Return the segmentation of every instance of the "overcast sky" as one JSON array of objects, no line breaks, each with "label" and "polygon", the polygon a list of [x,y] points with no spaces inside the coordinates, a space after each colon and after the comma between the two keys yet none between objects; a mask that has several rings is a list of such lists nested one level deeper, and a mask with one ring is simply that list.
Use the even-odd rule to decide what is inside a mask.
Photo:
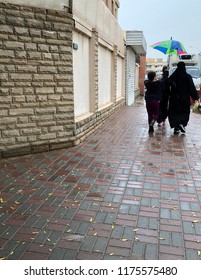
[{"label": "overcast sky", "polygon": [[181,0],[166,0],[168,1],[160,0],[120,0],[119,18],[118,19],[119,23],[123,30],[136,30],[143,31],[145,39],[147,43],[147,57],[163,58],[166,61],[166,55],[158,51],[151,48],[150,45],[154,43],[172,38],[182,42],[187,52],[191,53],[193,52],[201,52],[201,0],[179,1]]}]

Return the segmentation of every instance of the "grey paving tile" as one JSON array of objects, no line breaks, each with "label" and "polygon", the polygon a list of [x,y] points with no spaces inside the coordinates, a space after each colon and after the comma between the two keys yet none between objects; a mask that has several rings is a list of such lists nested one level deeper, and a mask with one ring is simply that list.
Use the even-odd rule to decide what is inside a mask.
[{"label": "grey paving tile", "polygon": [[[198,152],[201,147],[201,133],[199,116],[192,115],[184,137],[174,136],[167,121],[165,127],[156,127],[153,136],[149,137],[147,130],[147,119],[146,112],[143,102],[130,107],[124,107],[110,117],[80,145],[67,149],[51,151],[46,153],[7,159],[0,161],[0,183],[1,187],[0,202],[1,211],[0,216],[0,257],[10,259],[37,259],[61,260],[94,259],[101,260],[144,259],[148,260],[163,259],[180,259],[195,260],[199,259],[200,244],[194,240],[201,240],[201,165]],[[25,227],[28,232],[18,234]],[[19,236],[23,241],[17,240]],[[33,235],[33,231],[38,233]]]}]

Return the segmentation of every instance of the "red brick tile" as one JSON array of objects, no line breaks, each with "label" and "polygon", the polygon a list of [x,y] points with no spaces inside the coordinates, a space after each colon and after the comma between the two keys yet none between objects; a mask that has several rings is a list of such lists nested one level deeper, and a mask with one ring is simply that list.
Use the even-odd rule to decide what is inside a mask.
[{"label": "red brick tile", "polygon": [[178,247],[174,247],[163,245],[159,245],[159,253],[174,255],[184,257],[185,252],[184,249],[185,248]]},{"label": "red brick tile", "polygon": [[197,216],[198,215],[195,216],[182,214],[182,216],[181,216],[183,221],[193,222],[192,223],[195,221],[201,223],[201,217]]},{"label": "red brick tile", "polygon": [[36,196],[34,195],[30,197],[26,202],[28,204],[35,204],[39,205],[43,202],[44,202],[47,197],[45,196]]},{"label": "red brick tile", "polygon": [[118,214],[117,217],[117,219],[119,219],[131,221],[136,221],[137,220],[137,216],[131,215],[122,214]]},{"label": "red brick tile", "polygon": [[160,225],[162,226],[171,225],[169,226],[181,227],[181,220],[167,219],[160,219]]},{"label": "red brick tile", "polygon": [[184,256],[168,254],[163,253],[159,253],[159,260],[184,260],[185,259]]},{"label": "red brick tile", "polygon": [[54,212],[46,211],[38,210],[35,212],[36,216],[42,216],[48,218],[52,217],[53,213]]},{"label": "red brick tile", "polygon": [[49,221],[50,223],[62,225],[67,226],[69,224],[70,220],[71,219],[65,219],[55,218],[51,218]]},{"label": "red brick tile", "polygon": [[4,239],[0,239],[0,248],[3,248],[4,246],[7,242],[8,241]]},{"label": "red brick tile", "polygon": [[57,245],[58,248],[63,248],[68,249],[79,250],[80,246],[81,246],[81,242],[74,241],[60,240],[59,241]]},{"label": "red brick tile", "polygon": [[81,210],[81,209],[77,211],[76,214],[77,215],[82,216],[86,216],[92,218],[90,217],[95,217],[96,213],[95,211],[85,210]]},{"label": "red brick tile", "polygon": [[31,252],[25,252],[25,253],[21,258],[21,260],[45,260],[49,257],[48,256],[47,254],[42,254]]},{"label": "red brick tile", "polygon": [[149,217],[158,218],[159,217],[159,213],[155,212],[147,211],[141,211],[140,209],[139,214],[139,216]]},{"label": "red brick tile", "polygon": [[164,231],[177,232],[182,232],[182,227],[181,226],[171,225],[160,225],[160,230]]},{"label": "red brick tile", "polygon": [[190,193],[186,194],[184,193],[180,193],[180,201],[185,201],[194,202],[198,201],[197,195],[193,194],[188,194]]},{"label": "red brick tile", "polygon": [[16,233],[12,238],[12,240],[23,242],[27,242],[30,243],[36,238],[36,234],[32,234],[20,233]]},{"label": "red brick tile", "polygon": [[142,189],[143,188],[143,184],[139,182],[131,182],[129,181],[127,185],[127,188]]},{"label": "red brick tile", "polygon": [[171,192],[169,191],[173,192],[177,192],[177,187],[175,186],[171,186],[171,187],[168,185],[161,185],[160,189],[162,190],[160,191],[164,191]]},{"label": "red brick tile", "polygon": [[101,205],[99,210],[102,212],[112,213],[116,213],[118,210],[118,208],[116,207],[114,208],[111,203],[111,206],[105,207],[107,206],[104,207],[102,206]]},{"label": "red brick tile", "polygon": [[30,252],[38,253],[43,254],[49,255],[51,253],[53,246],[49,245],[43,245],[35,244],[31,244],[28,249],[27,251]]},{"label": "red brick tile", "polygon": [[118,217],[115,221],[115,223],[116,225],[127,226],[135,227],[137,223],[137,217],[136,220],[130,220],[118,219]]},{"label": "red brick tile", "polygon": [[128,200],[124,199],[123,198],[122,203],[127,204],[135,205],[139,205],[140,203],[135,197],[135,200],[126,199]]},{"label": "red brick tile", "polygon": [[31,235],[35,236],[35,234],[36,232],[40,232],[40,229],[32,227],[30,228],[31,227],[22,226],[18,231],[18,233],[23,234]]},{"label": "red brick tile", "polygon": [[124,190],[122,189],[123,190],[119,189],[118,189],[114,187],[110,187],[107,193],[110,193],[115,195],[116,194],[120,194],[120,195],[124,194]]},{"label": "red brick tile", "polygon": [[13,215],[6,220],[5,223],[7,225],[15,225],[19,226],[23,224],[29,217],[28,215],[23,215],[15,214]]},{"label": "red brick tile", "polygon": [[140,209],[141,212],[151,212],[153,215],[158,214],[159,214],[159,208],[154,205],[155,206],[141,206]]},{"label": "red brick tile", "polygon": [[159,198],[160,196],[160,192],[159,191],[147,190],[143,190],[143,197],[154,198]]},{"label": "red brick tile", "polygon": [[185,248],[189,249],[200,250],[201,250],[201,243],[196,242],[194,241],[195,242],[191,241],[185,241],[184,244]]},{"label": "red brick tile", "polygon": [[136,237],[135,242],[139,242],[151,244],[158,244],[158,237],[154,236],[152,236],[140,234],[137,233],[135,237],[135,239]]},{"label": "red brick tile", "polygon": [[112,208],[119,209],[120,205],[120,203],[112,202],[102,202],[101,205],[101,207],[107,207]]},{"label": "red brick tile", "polygon": [[175,210],[180,209],[180,205],[178,201],[170,199],[168,200],[161,200],[161,208],[170,209]]},{"label": "red brick tile", "polygon": [[42,205],[38,210],[38,212],[42,211],[46,212],[50,212],[54,213],[58,208],[54,206],[52,206]]},{"label": "red brick tile", "polygon": [[185,241],[189,241],[194,242],[199,244],[200,242],[201,244],[201,235],[194,235],[188,234],[184,234],[184,239]]},{"label": "red brick tile", "polygon": [[63,225],[56,223],[47,223],[45,227],[45,230],[58,231],[59,231],[63,232],[67,226],[68,225]]},{"label": "red brick tile", "polygon": [[160,182],[160,178],[149,177],[145,177],[145,182],[150,183],[156,184],[154,183],[159,184]]}]

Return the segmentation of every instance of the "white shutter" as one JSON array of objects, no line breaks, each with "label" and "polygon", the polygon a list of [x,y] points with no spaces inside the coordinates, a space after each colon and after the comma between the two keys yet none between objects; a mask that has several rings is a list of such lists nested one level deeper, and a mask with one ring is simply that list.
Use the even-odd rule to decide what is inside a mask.
[{"label": "white shutter", "polygon": [[135,55],[132,49],[128,48],[127,51],[127,58],[126,81],[126,105],[130,106],[131,105],[134,103],[135,99]]}]

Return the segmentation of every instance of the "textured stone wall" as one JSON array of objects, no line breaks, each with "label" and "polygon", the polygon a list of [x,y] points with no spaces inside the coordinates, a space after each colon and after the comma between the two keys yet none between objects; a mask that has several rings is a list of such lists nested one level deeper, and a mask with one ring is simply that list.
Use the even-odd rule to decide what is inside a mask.
[{"label": "textured stone wall", "polygon": [[74,121],[73,86],[72,51],[72,30],[73,24],[72,15],[67,12],[43,9],[0,3],[0,157],[5,157],[42,151],[46,151],[57,148],[66,147],[74,144],[74,136],[75,132]]},{"label": "textured stone wall", "polygon": [[[97,129],[106,119],[124,104],[124,99],[116,102],[116,95],[112,93],[113,104],[101,110],[98,107],[98,100],[100,93],[98,89],[98,47],[99,35],[94,28],[90,51],[94,51],[90,59],[91,70],[90,100],[91,115],[81,121],[75,121],[74,110],[73,69],[72,37],[74,25],[74,21],[71,12],[72,8],[62,11],[17,5],[0,2],[0,158],[15,156],[46,151],[67,147],[78,144]],[[113,59],[114,65],[113,90],[115,94],[116,88],[117,54],[115,49]]]}]

